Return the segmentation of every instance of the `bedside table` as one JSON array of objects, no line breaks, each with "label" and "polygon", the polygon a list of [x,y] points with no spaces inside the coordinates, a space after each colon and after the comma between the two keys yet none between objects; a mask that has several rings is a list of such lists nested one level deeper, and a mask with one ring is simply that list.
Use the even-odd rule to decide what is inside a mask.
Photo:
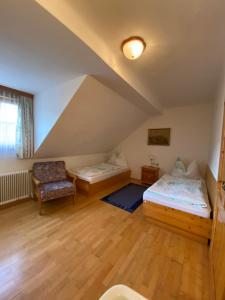
[{"label": "bedside table", "polygon": [[142,184],[147,185],[151,185],[155,183],[159,178],[159,172],[160,168],[158,167],[148,166],[144,166],[142,167],[141,178]]}]

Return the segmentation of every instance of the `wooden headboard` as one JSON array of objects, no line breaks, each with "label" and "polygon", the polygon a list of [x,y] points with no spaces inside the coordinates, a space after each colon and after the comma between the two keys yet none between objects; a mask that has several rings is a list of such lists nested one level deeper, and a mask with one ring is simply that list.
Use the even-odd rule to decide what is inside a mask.
[{"label": "wooden headboard", "polygon": [[217,188],[217,182],[212,173],[209,167],[207,166],[206,172],[206,176],[205,178],[207,187],[210,200],[211,203],[214,208],[215,200],[216,202]]}]

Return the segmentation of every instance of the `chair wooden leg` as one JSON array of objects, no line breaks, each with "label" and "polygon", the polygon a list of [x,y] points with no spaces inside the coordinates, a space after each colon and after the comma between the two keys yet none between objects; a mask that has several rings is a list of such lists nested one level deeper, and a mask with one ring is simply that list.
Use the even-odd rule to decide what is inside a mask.
[{"label": "chair wooden leg", "polygon": [[73,205],[75,205],[75,200],[76,194],[74,194],[73,199]]},{"label": "chair wooden leg", "polygon": [[34,191],[33,195],[33,199],[34,201],[38,201],[38,197],[36,193]]},{"label": "chair wooden leg", "polygon": [[39,201],[39,214],[41,217],[42,213],[42,201],[39,199],[38,203]]}]

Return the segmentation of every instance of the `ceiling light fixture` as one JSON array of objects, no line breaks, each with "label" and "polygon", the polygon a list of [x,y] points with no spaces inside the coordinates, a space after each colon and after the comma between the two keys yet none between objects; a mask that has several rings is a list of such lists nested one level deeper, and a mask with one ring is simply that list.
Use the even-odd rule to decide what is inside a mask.
[{"label": "ceiling light fixture", "polygon": [[140,37],[136,36],[133,36],[123,41],[121,46],[123,53],[127,59],[134,60],[141,56],[141,55],[146,47],[146,44],[144,40]]}]

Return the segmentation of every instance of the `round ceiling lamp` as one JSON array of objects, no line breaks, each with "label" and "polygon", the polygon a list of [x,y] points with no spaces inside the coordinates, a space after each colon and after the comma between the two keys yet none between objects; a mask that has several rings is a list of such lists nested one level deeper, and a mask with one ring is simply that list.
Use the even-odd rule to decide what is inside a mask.
[{"label": "round ceiling lamp", "polygon": [[123,53],[127,59],[132,60],[134,60],[141,56],[141,55],[146,47],[146,43],[145,42],[142,38],[137,36],[133,36],[123,41],[121,46]]}]

